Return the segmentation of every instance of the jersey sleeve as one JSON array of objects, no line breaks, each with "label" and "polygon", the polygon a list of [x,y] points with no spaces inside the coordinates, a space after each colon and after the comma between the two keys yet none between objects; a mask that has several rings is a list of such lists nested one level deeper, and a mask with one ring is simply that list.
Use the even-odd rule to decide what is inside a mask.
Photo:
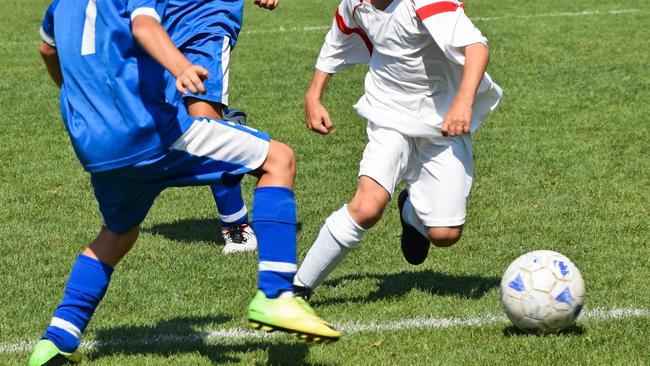
[{"label": "jersey sleeve", "polygon": [[344,0],[338,7],[330,31],[327,33],[316,64],[316,68],[321,71],[328,73],[335,73],[343,70],[352,65],[356,64],[367,63],[372,52],[372,45],[366,34],[356,23],[354,19],[354,6],[350,0]]},{"label": "jersey sleeve", "polygon": [[440,48],[449,59],[459,64],[464,64],[464,55],[463,48],[469,45],[479,43],[487,44],[487,40],[480,31],[465,14],[463,4],[457,1],[413,0],[415,10],[417,17],[422,23]]},{"label": "jersey sleeve", "polygon": [[130,15],[131,20],[135,19],[138,16],[142,15],[149,16],[155,19],[159,22],[161,21],[161,17],[156,10],[157,0],[129,0],[127,4],[127,10]]},{"label": "jersey sleeve", "polygon": [[54,34],[54,11],[58,2],[58,0],[51,3],[47,9],[43,19],[41,25],[39,32],[42,40],[46,43],[53,47],[56,47],[56,44]]}]

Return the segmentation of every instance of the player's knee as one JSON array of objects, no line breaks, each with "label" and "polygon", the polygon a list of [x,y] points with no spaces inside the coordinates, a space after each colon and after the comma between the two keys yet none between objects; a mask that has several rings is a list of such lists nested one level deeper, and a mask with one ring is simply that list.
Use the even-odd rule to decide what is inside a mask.
[{"label": "player's knee", "polygon": [[440,247],[447,247],[452,245],[459,241],[461,237],[462,233],[462,226],[457,227],[430,227],[427,231],[429,238],[434,245]]},{"label": "player's knee", "polygon": [[283,143],[278,143],[277,149],[277,162],[280,168],[284,171],[288,172],[292,175],[295,175],[296,167],[296,155],[291,147]]},{"label": "player's knee", "polygon": [[275,141],[271,141],[266,163],[265,163],[267,171],[273,171],[278,173],[295,175],[296,167],[296,157],[294,152],[291,147],[283,143]]},{"label": "player's knee", "polygon": [[354,199],[347,205],[350,214],[359,226],[367,229],[373,226],[377,223],[383,214],[384,206],[373,200]]}]

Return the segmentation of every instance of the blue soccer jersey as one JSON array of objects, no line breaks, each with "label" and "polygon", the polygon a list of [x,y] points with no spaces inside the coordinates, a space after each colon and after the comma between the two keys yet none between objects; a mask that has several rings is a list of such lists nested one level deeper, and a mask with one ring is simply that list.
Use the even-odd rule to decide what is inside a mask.
[{"label": "blue soccer jersey", "polygon": [[243,12],[243,0],[168,0],[163,18],[163,25],[170,35],[177,46],[181,45],[196,37],[216,35],[225,36],[229,38],[231,47],[235,46],[242,22]]},{"label": "blue soccer jersey", "polygon": [[181,135],[179,119],[185,123],[184,113],[166,102],[164,92],[165,86],[164,69],[144,52],[133,38],[131,31],[131,20],[137,16],[150,16],[159,20],[167,1],[145,0],[55,0],[49,7],[42,24],[41,33],[43,40],[55,46],[61,63],[64,82],[61,91],[60,108],[75,151],[84,168],[92,173],[123,167],[161,152]]}]

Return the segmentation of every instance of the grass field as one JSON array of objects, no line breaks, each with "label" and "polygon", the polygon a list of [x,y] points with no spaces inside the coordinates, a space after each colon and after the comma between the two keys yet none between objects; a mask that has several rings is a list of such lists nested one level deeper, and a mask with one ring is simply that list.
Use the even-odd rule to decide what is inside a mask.
[{"label": "grass field", "polygon": [[[399,246],[399,218],[393,201],[381,222],[368,233],[361,248],[349,256],[312,299],[321,314],[342,328],[344,339],[328,346],[307,346],[285,335],[264,336],[246,329],[245,310],[256,286],[256,254],[222,256],[213,201],[207,188],[169,189],[161,195],[144,224],[137,246],[117,268],[108,293],[89,326],[82,347],[93,365],[305,364],[318,365],[438,364],[459,365],[521,364],[650,365],[650,105],[650,55],[647,32],[650,21],[650,4],[646,1],[556,1],[467,0],[466,10],[490,41],[492,55],[490,73],[506,92],[506,100],[474,136],[476,176],[464,238],[452,249],[433,249],[423,266],[410,266],[401,257]],[[58,113],[57,90],[48,79],[37,52],[39,23],[47,1],[0,0],[0,365],[25,364],[31,347],[50,320],[75,257],[95,235],[101,223],[88,179],[75,158]],[[299,159],[296,194],[299,207],[299,255],[302,259],[326,217],[351,197],[365,137],[364,123],[350,108],[363,91],[364,66],[356,67],[333,78],[325,101],[338,130],[325,138],[303,128],[302,97],[337,0],[285,0],[273,14],[256,8],[247,0],[244,29],[234,54],[231,78],[231,103],[248,111],[250,124],[293,146]],[[534,248],[558,250],[573,259],[582,271],[588,289],[585,309],[575,328],[565,334],[545,336],[527,335],[514,331],[501,313],[498,297],[499,278],[512,259]],[[245,196],[250,199],[254,181],[244,180]]]}]

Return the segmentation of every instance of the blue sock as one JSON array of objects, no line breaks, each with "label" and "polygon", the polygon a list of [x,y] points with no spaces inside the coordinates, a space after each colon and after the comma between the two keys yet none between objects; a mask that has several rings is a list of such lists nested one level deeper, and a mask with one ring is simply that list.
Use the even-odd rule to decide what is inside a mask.
[{"label": "blue sock", "polygon": [[50,324],[47,328],[43,338],[50,340],[63,352],[74,352],[80,344],[80,338],[96,308],[106,292],[113,271],[113,267],[88,256],[81,254],[74,264],[67,283],[62,301],[57,308]]},{"label": "blue sock", "polygon": [[255,190],[253,202],[253,216],[252,225],[258,239],[259,269],[259,277],[258,288],[263,291],[267,298],[277,298],[282,291],[293,291],[292,279],[296,271],[296,207],[294,195],[291,189],[283,187],[260,187]]},{"label": "blue sock", "polygon": [[228,227],[241,224],[248,224],[248,212],[242,197],[242,191],[241,184],[237,184],[236,186],[229,188],[217,185],[210,186],[216,204],[220,220],[221,227]]}]

